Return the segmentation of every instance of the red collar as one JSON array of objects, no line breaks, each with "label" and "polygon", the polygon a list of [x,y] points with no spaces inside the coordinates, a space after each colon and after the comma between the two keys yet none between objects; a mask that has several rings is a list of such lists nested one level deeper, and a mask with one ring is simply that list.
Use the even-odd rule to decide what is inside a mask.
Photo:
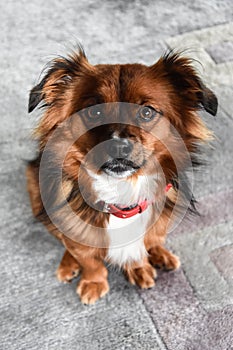
[{"label": "red collar", "polygon": [[[120,209],[120,208],[112,204],[108,204],[108,212],[116,217],[124,219],[129,218],[137,214],[139,214],[145,211],[147,208],[149,204],[150,203],[146,200],[145,200],[139,204],[137,204],[134,208],[130,209],[124,208]],[[172,186],[173,185],[169,183],[165,188],[165,192],[168,192]]]}]

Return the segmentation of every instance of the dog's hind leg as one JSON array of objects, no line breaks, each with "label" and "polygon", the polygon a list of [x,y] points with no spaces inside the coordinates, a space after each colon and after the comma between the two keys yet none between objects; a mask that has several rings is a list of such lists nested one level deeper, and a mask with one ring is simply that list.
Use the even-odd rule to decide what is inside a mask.
[{"label": "dog's hind leg", "polygon": [[73,256],[66,250],[61,261],[59,266],[56,272],[57,279],[61,282],[68,283],[72,281],[72,279],[73,279],[78,276],[80,270],[80,266]]},{"label": "dog's hind leg", "polygon": [[36,218],[43,209],[43,204],[41,198],[39,184],[39,170],[38,159],[35,160],[30,162],[29,163],[26,170],[27,183],[27,187],[30,197],[32,212]]}]

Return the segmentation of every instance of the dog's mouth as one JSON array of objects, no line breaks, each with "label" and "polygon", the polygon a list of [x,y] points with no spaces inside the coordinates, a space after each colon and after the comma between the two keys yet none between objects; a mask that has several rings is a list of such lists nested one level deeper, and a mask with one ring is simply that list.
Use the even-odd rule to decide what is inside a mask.
[{"label": "dog's mouth", "polygon": [[132,161],[127,159],[121,158],[116,158],[106,162],[101,166],[101,170],[102,170],[107,174],[113,176],[113,177],[122,178],[130,176],[136,172],[142,166],[140,166],[136,164]]}]

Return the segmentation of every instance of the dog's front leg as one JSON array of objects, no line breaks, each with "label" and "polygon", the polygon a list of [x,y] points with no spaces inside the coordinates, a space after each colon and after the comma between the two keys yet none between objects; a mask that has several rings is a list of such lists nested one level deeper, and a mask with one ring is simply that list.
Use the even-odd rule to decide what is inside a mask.
[{"label": "dog's front leg", "polygon": [[104,296],[109,290],[109,286],[107,278],[108,276],[108,272],[103,262],[103,258],[104,252],[101,248],[95,248],[82,245],[73,241],[66,237],[63,238],[63,243],[69,252],[77,262],[81,269],[81,277],[77,287],[77,293],[80,297],[82,304],[91,304],[95,303],[98,299]]},{"label": "dog's front leg", "polygon": [[87,304],[92,304],[100,298],[104,296],[109,290],[109,285],[107,279],[108,272],[102,261],[98,259],[94,258],[88,258],[85,262],[82,267],[82,274],[81,279],[77,287],[77,292],[80,297],[82,303]]},{"label": "dog's front leg", "polygon": [[166,235],[166,229],[169,223],[169,217],[161,217],[154,226],[152,226],[150,230],[146,233],[145,238],[145,246],[148,253],[148,259],[152,266],[161,268],[165,270],[174,270],[180,268],[180,261],[178,257],[167,250],[164,246],[165,239]]},{"label": "dog's front leg", "polygon": [[145,258],[140,262],[135,262],[130,264],[126,264],[123,268],[126,275],[126,276],[131,284],[135,285],[135,284],[144,289],[147,289],[152,287],[155,285],[156,271],[149,262],[147,258]]}]

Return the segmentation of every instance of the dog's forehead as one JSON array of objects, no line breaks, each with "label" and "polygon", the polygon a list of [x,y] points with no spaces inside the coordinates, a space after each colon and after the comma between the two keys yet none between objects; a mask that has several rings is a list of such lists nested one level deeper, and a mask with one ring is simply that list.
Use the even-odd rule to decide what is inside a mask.
[{"label": "dog's forehead", "polygon": [[163,90],[162,86],[163,82],[152,75],[151,68],[142,64],[121,64],[97,65],[96,67],[97,69],[95,79],[98,80],[98,91],[104,98],[104,102],[114,102],[118,101],[135,103],[138,104],[142,104],[150,99],[154,97]]},{"label": "dog's forehead", "polygon": [[118,78],[121,76],[132,78],[146,71],[149,67],[142,64],[137,63],[133,63],[131,64],[101,64],[95,65],[96,71],[101,74],[107,75],[107,77],[109,73],[113,75],[108,77],[110,78]]}]

